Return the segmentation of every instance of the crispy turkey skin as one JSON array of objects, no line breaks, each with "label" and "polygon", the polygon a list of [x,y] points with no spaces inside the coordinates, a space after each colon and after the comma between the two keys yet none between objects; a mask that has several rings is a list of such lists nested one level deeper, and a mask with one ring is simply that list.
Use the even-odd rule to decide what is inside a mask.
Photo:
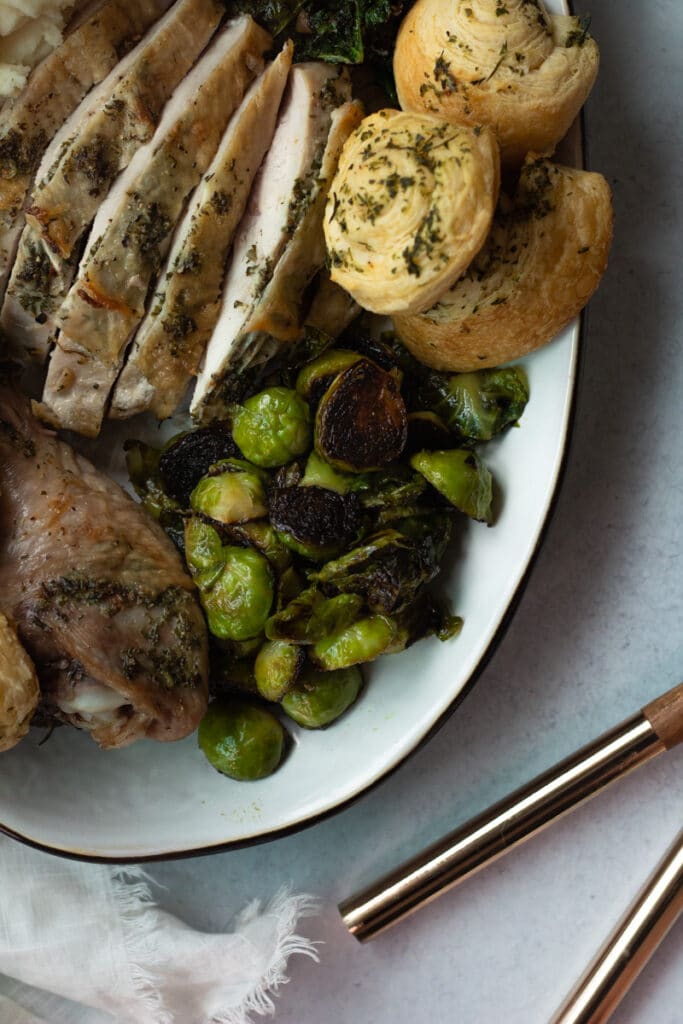
[{"label": "crispy turkey skin", "polygon": [[26,399],[10,386],[0,383],[0,611],[14,619],[22,642],[36,664],[45,712],[88,731],[103,748],[121,747],[145,736],[158,740],[178,740],[194,730],[206,709],[208,663],[206,626],[180,558],[167,536],[121,488],[34,419]]}]

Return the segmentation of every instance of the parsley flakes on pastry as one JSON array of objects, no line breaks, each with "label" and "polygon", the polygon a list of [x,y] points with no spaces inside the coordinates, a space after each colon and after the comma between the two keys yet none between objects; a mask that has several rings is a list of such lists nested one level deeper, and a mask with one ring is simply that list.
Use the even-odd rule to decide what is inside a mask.
[{"label": "parsley flakes on pastry", "polygon": [[514,201],[502,196],[488,241],[462,278],[426,313],[416,316],[405,315],[394,317],[395,328],[405,345],[423,362],[437,369],[460,372],[498,365],[521,357],[549,341],[586,305],[606,269],[612,234],[612,209],[610,188],[602,175],[553,164],[547,159],[530,157],[523,166]]},{"label": "parsley flakes on pastry", "polygon": [[549,155],[564,135],[589,94],[598,72],[599,47],[588,33],[587,24],[574,17],[549,15],[540,0],[418,0],[402,23],[395,48],[394,69],[400,105],[405,110],[427,110],[456,123],[491,125],[497,129],[503,164],[521,163],[528,152]]},{"label": "parsley flakes on pastry", "polygon": [[468,266],[486,239],[492,220],[499,188],[499,153],[493,131],[480,127],[456,126],[429,114],[382,110],[365,118],[345,144],[328,199],[324,224],[332,280],[347,290],[362,307],[378,314],[415,313],[429,309]]}]

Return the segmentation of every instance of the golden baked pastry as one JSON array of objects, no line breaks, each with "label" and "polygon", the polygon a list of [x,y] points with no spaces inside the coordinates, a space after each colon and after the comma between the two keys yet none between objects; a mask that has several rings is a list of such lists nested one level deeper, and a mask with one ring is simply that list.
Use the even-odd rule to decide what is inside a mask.
[{"label": "golden baked pastry", "polygon": [[1,612],[0,614],[0,751],[6,751],[15,745],[28,731],[30,720],[39,700],[39,687],[33,663],[19,641],[15,628]]},{"label": "golden baked pastry", "polygon": [[365,118],[345,143],[329,193],[324,223],[332,280],[347,290],[362,307],[375,313],[418,312],[428,309],[471,262],[488,234],[496,204],[499,184],[499,156],[494,134],[487,128],[456,126],[429,114],[382,110]]},{"label": "golden baked pastry", "polygon": [[393,65],[400,105],[404,110],[427,110],[456,123],[493,125],[498,132],[503,164],[521,163],[528,152],[549,155],[564,135],[589,94],[598,72],[599,51],[585,24],[575,17],[548,15],[541,0],[418,0],[402,23],[396,45]]},{"label": "golden baked pastry", "polygon": [[426,314],[394,317],[395,328],[405,345],[423,362],[438,369],[458,372],[499,365],[520,357],[546,343],[585,306],[598,285],[607,263],[612,233],[612,210],[610,189],[602,175],[557,165],[544,158],[528,158],[522,169],[514,201],[502,197],[488,241],[466,273]]}]

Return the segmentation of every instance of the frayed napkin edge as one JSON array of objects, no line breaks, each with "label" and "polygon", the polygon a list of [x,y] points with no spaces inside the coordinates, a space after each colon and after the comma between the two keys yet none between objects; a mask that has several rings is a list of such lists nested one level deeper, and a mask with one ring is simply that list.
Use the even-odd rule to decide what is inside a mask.
[{"label": "frayed napkin edge", "polygon": [[[154,914],[159,908],[149,887],[155,882],[142,867],[132,866],[110,868],[112,893],[119,912],[134,992],[153,1024],[174,1024],[173,1014],[167,1010],[154,978],[155,967],[161,966],[162,960],[155,950],[156,920]],[[260,913],[274,916],[278,922],[274,952],[259,984],[243,998],[239,1005],[214,1014],[208,1024],[249,1024],[251,1014],[272,1015],[275,1011],[274,997],[289,980],[286,970],[289,957],[295,954],[305,955],[318,962],[318,943],[296,933],[295,929],[300,919],[313,916],[319,912],[318,900],[306,894],[293,895],[286,886],[273,897],[262,912],[260,901],[254,900],[238,915],[236,927],[246,925]]]}]

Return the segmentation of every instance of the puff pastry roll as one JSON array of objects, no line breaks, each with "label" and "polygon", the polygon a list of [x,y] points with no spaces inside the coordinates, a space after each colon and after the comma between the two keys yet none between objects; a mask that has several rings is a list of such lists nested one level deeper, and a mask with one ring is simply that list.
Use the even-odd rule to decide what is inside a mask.
[{"label": "puff pastry roll", "polygon": [[574,17],[548,15],[541,0],[418,0],[401,24],[394,55],[394,71],[400,105],[404,110],[427,110],[456,123],[485,123],[497,129],[503,164],[521,163],[528,152],[550,155],[571,124],[589,94],[598,72],[599,50],[585,23]]},{"label": "puff pastry roll", "polygon": [[0,612],[0,752],[10,749],[28,732],[30,720],[38,704],[40,695],[39,686],[33,663],[19,641],[15,626]]},{"label": "puff pastry roll", "polygon": [[467,267],[484,242],[492,222],[499,186],[499,154],[494,134],[488,128],[456,126],[429,114],[382,110],[364,119],[345,144],[328,198],[324,223],[332,280],[344,288],[363,308],[379,314],[412,313],[427,310]]},{"label": "puff pastry roll", "polygon": [[603,176],[554,164],[544,158],[529,158],[522,169],[514,202],[502,197],[488,241],[463,277],[424,315],[394,317],[395,328],[404,343],[421,361],[437,369],[458,372],[499,365],[522,356],[552,339],[588,302],[606,269],[612,233],[612,206],[609,186]]}]

